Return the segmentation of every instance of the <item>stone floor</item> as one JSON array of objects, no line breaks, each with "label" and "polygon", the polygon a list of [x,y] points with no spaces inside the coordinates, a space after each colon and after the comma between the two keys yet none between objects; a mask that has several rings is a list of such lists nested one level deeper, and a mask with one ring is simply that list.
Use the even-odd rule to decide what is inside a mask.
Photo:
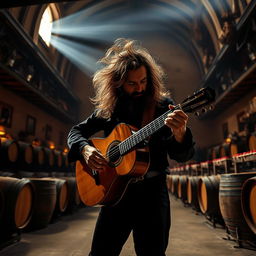
[{"label": "stone floor", "polygon": [[[0,251],[0,256],[87,256],[89,252],[93,231],[99,207],[87,208],[80,209],[72,215],[67,215],[63,216],[56,222],[51,224],[46,228],[40,230],[27,233],[22,233],[20,241],[5,248]],[[172,212],[172,225],[169,246],[166,255],[169,256],[211,256],[215,255],[222,256],[255,256],[256,252],[248,249],[235,248],[236,244],[232,241],[228,241],[223,239],[226,235],[224,230],[220,227],[214,229],[211,225],[207,224],[205,217],[201,215],[197,215],[190,207],[184,207],[181,201],[177,200],[171,196]],[[135,256],[132,240],[130,236],[122,251],[121,256]]]}]

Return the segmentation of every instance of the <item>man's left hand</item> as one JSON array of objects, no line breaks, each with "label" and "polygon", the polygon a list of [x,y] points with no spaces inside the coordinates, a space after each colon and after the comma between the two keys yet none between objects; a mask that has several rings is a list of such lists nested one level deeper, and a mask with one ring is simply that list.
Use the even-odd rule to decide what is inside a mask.
[{"label": "man's left hand", "polygon": [[[186,127],[188,119],[188,116],[181,110],[174,110],[172,113],[168,114],[166,119],[165,120],[165,125],[169,127],[171,129],[176,141],[182,143],[185,136],[186,131]],[[169,105],[169,108],[172,109],[175,107],[173,105]]]}]

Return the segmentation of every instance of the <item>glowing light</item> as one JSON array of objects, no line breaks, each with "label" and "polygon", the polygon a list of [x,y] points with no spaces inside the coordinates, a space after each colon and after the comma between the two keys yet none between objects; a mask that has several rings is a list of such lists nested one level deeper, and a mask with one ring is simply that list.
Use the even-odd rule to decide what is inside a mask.
[{"label": "glowing light", "polygon": [[64,154],[68,153],[69,149],[68,151],[68,148],[64,148],[63,153],[66,153]]},{"label": "glowing light", "polygon": [[225,142],[226,140],[226,143],[231,143],[232,139],[231,141],[231,138],[226,138]]},{"label": "glowing light", "polygon": [[48,146],[51,150],[55,149],[55,145],[54,142],[50,141],[48,141]]},{"label": "glowing light", "polygon": [[5,136],[6,134],[5,127],[4,126],[0,126],[0,136]]},{"label": "glowing light", "polygon": [[51,35],[52,27],[52,23],[53,19],[51,10],[49,6],[48,6],[44,12],[41,20],[39,30],[39,34],[47,45],[49,46],[50,44]]},{"label": "glowing light", "polygon": [[98,50],[91,47],[74,42],[71,41],[63,38],[52,35],[51,40],[51,44],[56,48],[64,55],[68,58],[81,69],[81,70],[89,75],[93,74],[98,67],[99,67],[97,63],[98,59],[103,56],[103,51]]}]

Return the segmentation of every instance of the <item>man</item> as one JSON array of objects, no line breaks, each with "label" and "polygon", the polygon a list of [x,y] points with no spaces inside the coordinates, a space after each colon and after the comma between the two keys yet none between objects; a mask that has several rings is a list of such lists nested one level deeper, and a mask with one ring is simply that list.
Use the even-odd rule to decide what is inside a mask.
[{"label": "man", "polygon": [[[166,185],[166,169],[168,165],[167,156],[178,161],[186,161],[190,159],[194,152],[192,137],[190,130],[186,127],[188,116],[181,110],[175,110],[166,117],[164,126],[150,137],[148,143],[150,154],[150,164],[148,170],[143,179],[136,182],[131,182],[119,203],[113,206],[103,206],[100,211],[94,233],[90,256],[115,256],[119,255],[125,242],[132,230],[135,249],[137,256],[164,256],[168,244],[170,224],[170,206],[168,193]],[[122,122],[139,128],[166,112],[169,108],[173,108],[173,102],[168,97],[163,85],[164,73],[162,69],[154,60],[147,50],[137,45],[135,41],[123,39],[118,39],[101,60],[105,67],[95,73],[92,81],[97,94],[92,100],[95,105],[95,112],[84,121],[72,128],[68,136],[69,156],[71,162],[83,157],[87,166],[99,172],[109,163],[100,152],[88,143],[88,138],[100,130],[104,130],[106,136],[113,130],[116,125]]]}]

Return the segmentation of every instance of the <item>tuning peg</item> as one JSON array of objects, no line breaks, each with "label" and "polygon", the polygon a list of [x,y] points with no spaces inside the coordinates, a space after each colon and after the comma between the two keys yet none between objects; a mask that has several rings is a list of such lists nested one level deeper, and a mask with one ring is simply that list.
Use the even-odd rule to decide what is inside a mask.
[{"label": "tuning peg", "polygon": [[200,115],[200,114],[197,110],[195,113],[195,116],[199,117]]},{"label": "tuning peg", "polygon": [[206,108],[202,108],[201,111],[202,113],[206,113],[207,111],[207,109]]},{"label": "tuning peg", "polygon": [[209,110],[213,110],[214,108],[213,104],[212,106],[211,104],[209,107]]}]

